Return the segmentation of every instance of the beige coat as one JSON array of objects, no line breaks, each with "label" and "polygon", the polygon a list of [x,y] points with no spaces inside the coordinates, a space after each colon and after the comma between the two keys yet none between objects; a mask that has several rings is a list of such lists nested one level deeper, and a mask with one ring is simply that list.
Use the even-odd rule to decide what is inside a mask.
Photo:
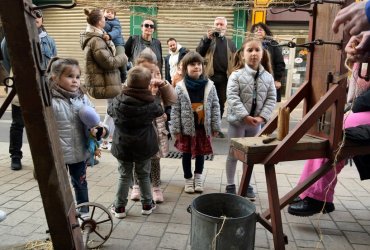
[{"label": "beige coat", "polygon": [[119,68],[127,64],[127,58],[125,54],[114,55],[113,51],[103,39],[101,34],[94,32],[86,32],[84,39],[81,44],[85,55],[85,86],[89,94],[96,99],[100,99],[113,98],[121,92],[122,86],[120,76]]}]

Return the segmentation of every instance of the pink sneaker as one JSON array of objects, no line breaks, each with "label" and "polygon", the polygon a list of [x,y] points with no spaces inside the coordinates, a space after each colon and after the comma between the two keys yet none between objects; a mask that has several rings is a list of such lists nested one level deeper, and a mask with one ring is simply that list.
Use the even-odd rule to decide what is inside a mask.
[{"label": "pink sneaker", "polygon": [[157,203],[162,203],[164,201],[163,194],[160,188],[161,187],[153,187],[153,200]]},{"label": "pink sneaker", "polygon": [[138,185],[133,185],[132,191],[131,194],[131,200],[135,201],[139,201],[141,196],[140,189]]}]

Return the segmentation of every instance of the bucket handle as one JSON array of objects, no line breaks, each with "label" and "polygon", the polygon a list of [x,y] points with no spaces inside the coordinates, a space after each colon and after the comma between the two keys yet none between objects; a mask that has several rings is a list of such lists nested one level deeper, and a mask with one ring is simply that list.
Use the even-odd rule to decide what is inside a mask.
[{"label": "bucket handle", "polygon": [[191,215],[192,211],[191,205],[188,205],[187,209],[186,209],[188,213],[190,213]]}]

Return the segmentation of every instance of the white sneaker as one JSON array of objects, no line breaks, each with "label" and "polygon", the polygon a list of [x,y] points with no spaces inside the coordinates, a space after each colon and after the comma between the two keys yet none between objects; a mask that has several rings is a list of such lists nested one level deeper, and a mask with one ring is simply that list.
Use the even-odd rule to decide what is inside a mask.
[{"label": "white sneaker", "polygon": [[139,185],[133,185],[133,186],[130,199],[134,201],[139,201],[141,196]]},{"label": "white sneaker", "polygon": [[202,174],[195,174],[194,179],[194,185],[195,189],[194,187],[195,192],[202,192],[204,191],[203,184]]},{"label": "white sneaker", "polygon": [[142,215],[149,215],[154,211],[152,210],[156,209],[156,204],[153,200],[152,203],[148,205],[142,205]]},{"label": "white sneaker", "polygon": [[78,221],[80,225],[82,225],[84,221],[88,220],[89,218],[90,220],[90,215],[87,211],[87,213],[81,212],[80,213],[78,217]]},{"label": "white sneaker", "polygon": [[113,204],[110,208],[111,213],[117,218],[120,219],[122,219],[126,217],[125,207],[120,207],[116,208]]},{"label": "white sneaker", "polygon": [[185,184],[184,191],[187,193],[194,193],[194,182],[193,178],[188,178],[190,179],[185,179]]},{"label": "white sneaker", "polygon": [[164,200],[163,194],[160,187],[153,187],[153,199],[155,202],[156,203],[162,203]]},{"label": "white sneaker", "polygon": [[6,219],[6,213],[4,211],[0,210],[0,222]]}]

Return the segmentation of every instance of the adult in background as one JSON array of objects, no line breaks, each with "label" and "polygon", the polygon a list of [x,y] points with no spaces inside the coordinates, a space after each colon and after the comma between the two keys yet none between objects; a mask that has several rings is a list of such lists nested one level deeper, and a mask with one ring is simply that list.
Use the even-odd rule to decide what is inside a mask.
[{"label": "adult in background", "polygon": [[149,47],[153,51],[157,58],[158,63],[157,63],[160,70],[162,73],[162,65],[163,63],[161,42],[157,39],[152,37],[155,30],[155,26],[154,21],[145,18],[141,25],[141,29],[142,33],[141,35],[134,35],[130,36],[125,45],[125,52],[130,62],[134,65],[136,59],[145,48]]},{"label": "adult in background", "polygon": [[[219,100],[221,115],[222,118],[224,111],[224,105],[226,101],[226,89],[228,80],[228,76],[232,73],[234,53],[236,52],[236,47],[232,40],[225,37],[227,29],[227,19],[224,17],[216,17],[214,21],[214,27],[208,30],[206,35],[202,38],[196,50],[199,54],[205,58],[205,74],[214,82]],[[219,133],[219,137],[224,137],[222,133]]]},{"label": "adult in background", "polygon": [[274,81],[276,89],[276,101],[281,103],[281,80],[285,72],[285,64],[281,48],[273,45],[278,45],[278,42],[272,39],[273,34],[266,24],[261,22],[256,24],[252,25],[251,32],[255,34],[257,38],[262,40],[263,47],[269,51],[270,55],[273,72]]},{"label": "adult in background", "polygon": [[[23,142],[23,136],[24,122],[20,106],[17,95],[12,102],[12,122],[10,128],[10,133],[9,150],[11,161],[11,166],[10,166],[12,170],[21,170],[22,168],[21,160],[23,156],[23,154],[21,150]],[[43,63],[42,67],[46,70],[48,63],[53,56],[56,56],[57,52],[55,42],[53,38],[49,36],[45,29],[43,25],[43,15],[41,10],[35,10],[34,15],[36,16],[35,20],[36,26],[38,30],[39,40],[41,48],[41,52],[43,59],[42,61]],[[1,49],[3,57],[3,64],[6,71],[10,72],[11,67],[9,54],[8,51],[7,42],[4,38],[1,44]]]},{"label": "adult in background", "polygon": [[165,58],[165,78],[168,82],[172,83],[172,80],[177,70],[178,64],[188,51],[187,49],[183,47],[179,44],[175,38],[170,38],[167,40],[167,44],[169,49],[169,53]]}]

